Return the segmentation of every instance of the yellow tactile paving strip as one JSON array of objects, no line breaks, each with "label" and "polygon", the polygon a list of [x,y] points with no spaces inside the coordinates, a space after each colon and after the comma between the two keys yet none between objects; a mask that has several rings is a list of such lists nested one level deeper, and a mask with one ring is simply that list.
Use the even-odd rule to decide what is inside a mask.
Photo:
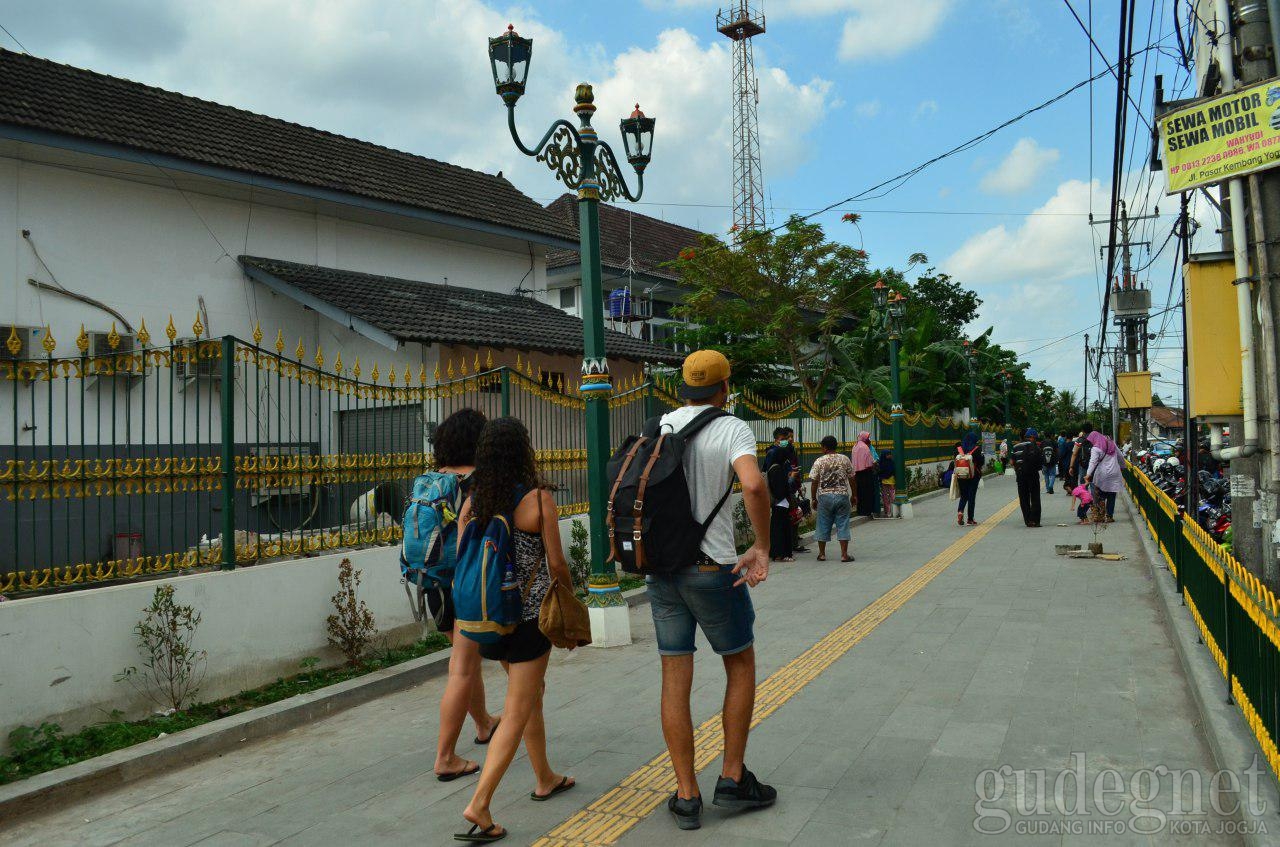
[{"label": "yellow tactile paving strip", "polygon": [[[964,536],[757,686],[752,728],[757,726],[874,630],[880,624],[977,543],[1018,507],[1016,499]],[[533,847],[608,847],[665,802],[677,787],[666,751],[626,777],[618,785],[536,841]],[[718,712],[694,730],[695,768],[701,771],[721,756],[724,747],[721,716]]]}]

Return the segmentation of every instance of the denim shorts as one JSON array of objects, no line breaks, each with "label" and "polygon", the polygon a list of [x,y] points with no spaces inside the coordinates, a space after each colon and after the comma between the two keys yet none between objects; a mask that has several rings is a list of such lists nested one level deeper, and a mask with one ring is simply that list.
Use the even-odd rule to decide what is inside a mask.
[{"label": "denim shorts", "polygon": [[820,493],[818,499],[817,522],[815,540],[825,543],[830,541],[833,527],[838,541],[850,541],[850,522],[852,511],[850,495],[835,493]]},{"label": "denim shorts", "polygon": [[703,556],[699,563],[669,574],[656,574],[645,577],[659,653],[666,656],[688,655],[695,652],[695,627],[701,628],[715,653],[724,656],[743,652],[753,645],[754,608],[746,585],[733,586],[739,577],[732,573],[732,565],[720,565]]}]

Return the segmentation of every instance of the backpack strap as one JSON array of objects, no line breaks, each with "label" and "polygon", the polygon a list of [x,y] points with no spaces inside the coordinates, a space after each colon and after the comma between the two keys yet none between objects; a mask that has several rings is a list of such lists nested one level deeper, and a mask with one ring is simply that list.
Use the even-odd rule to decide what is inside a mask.
[{"label": "backpack strap", "polygon": [[704,533],[706,532],[717,515],[729,498],[733,490],[734,481],[731,475],[730,482],[724,494],[706,519],[701,525]]},{"label": "backpack strap", "polygon": [[687,442],[693,438],[712,421],[722,417],[727,417],[728,413],[721,409],[713,407],[709,407],[696,416],[677,433],[683,439]]},{"label": "backpack strap", "polygon": [[642,517],[643,503],[650,473],[661,454],[662,448],[667,438],[667,434],[660,435],[653,451],[640,476],[636,496],[633,502],[633,515],[634,519],[633,534],[633,541],[635,545],[635,561],[637,570],[643,570]]},{"label": "backpack strap", "polygon": [[[614,504],[617,492],[624,477],[641,446],[649,440],[649,436],[641,435],[626,454],[608,499],[606,520],[609,531],[610,555],[609,561],[619,561],[614,532],[615,528],[615,517]],[[654,417],[653,421],[659,420]]]}]

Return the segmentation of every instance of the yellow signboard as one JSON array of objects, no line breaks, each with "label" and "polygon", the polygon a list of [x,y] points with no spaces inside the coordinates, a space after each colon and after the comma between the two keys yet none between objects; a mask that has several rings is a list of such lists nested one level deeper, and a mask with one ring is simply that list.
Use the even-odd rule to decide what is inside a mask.
[{"label": "yellow signboard", "polygon": [[1214,418],[1242,415],[1241,384],[1242,371],[1236,294],[1232,282],[1235,277],[1234,262],[1229,258],[1210,261],[1193,261],[1184,265],[1185,299],[1187,314],[1187,346],[1190,405],[1189,415],[1199,418]]},{"label": "yellow signboard", "polygon": [[1152,407],[1152,374],[1148,372],[1128,372],[1116,374],[1118,390],[1118,406],[1122,409],[1147,409]]},{"label": "yellow signboard", "polygon": [[1160,118],[1160,138],[1169,195],[1219,182],[1280,164],[1280,80],[1275,79],[1204,100],[1167,113]]}]

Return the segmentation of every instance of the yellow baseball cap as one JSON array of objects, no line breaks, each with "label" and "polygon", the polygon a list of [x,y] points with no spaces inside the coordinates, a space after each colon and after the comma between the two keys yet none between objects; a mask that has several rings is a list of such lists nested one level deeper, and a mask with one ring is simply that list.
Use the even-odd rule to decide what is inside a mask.
[{"label": "yellow baseball cap", "polygon": [[681,398],[691,400],[707,399],[715,395],[722,384],[730,378],[731,370],[729,361],[721,352],[714,350],[698,350],[688,355],[684,361],[682,370],[683,382],[679,392]]}]

